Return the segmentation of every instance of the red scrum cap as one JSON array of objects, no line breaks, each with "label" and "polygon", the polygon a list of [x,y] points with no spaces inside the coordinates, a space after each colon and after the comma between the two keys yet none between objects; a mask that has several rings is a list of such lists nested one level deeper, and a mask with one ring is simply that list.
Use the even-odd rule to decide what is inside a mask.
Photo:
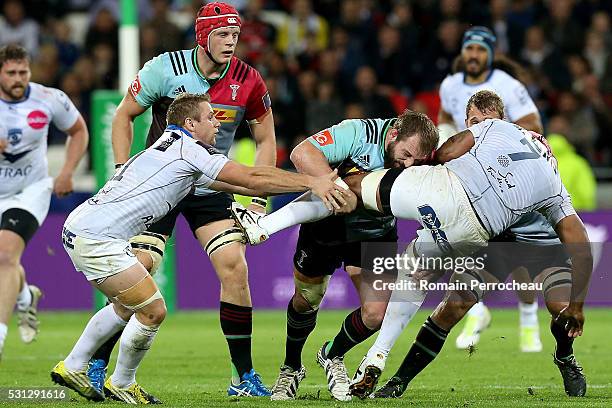
[{"label": "red scrum cap", "polygon": [[205,51],[209,52],[208,45],[209,35],[215,30],[222,28],[234,27],[241,28],[241,19],[236,9],[230,5],[220,2],[213,2],[202,6],[198,12],[195,24],[196,40],[197,44],[202,47]]}]

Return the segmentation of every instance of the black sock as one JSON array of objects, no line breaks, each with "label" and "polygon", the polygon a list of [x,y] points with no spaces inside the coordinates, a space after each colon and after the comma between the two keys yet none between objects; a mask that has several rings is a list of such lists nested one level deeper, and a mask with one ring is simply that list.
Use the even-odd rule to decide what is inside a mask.
[{"label": "black sock", "polygon": [[251,353],[252,317],[252,307],[242,306],[224,302],[220,302],[220,321],[222,330],[228,344],[232,364],[236,371],[239,377],[253,368]]},{"label": "black sock", "polygon": [[92,359],[99,359],[104,360],[107,366],[108,366],[111,354],[115,346],[119,340],[123,332],[124,328],[120,330],[110,338],[101,346],[98,348],[92,357]]},{"label": "black sock", "polygon": [[568,336],[568,331],[564,327],[557,323],[553,320],[551,323],[550,329],[556,341],[556,346],[555,357],[558,359],[562,359],[567,357],[573,354],[573,349],[572,347],[574,339]]},{"label": "black sock", "polygon": [[284,364],[290,367],[294,370],[299,370],[302,364],[301,359],[302,350],[309,335],[314,329],[316,325],[317,310],[311,311],[304,313],[300,313],[295,310],[293,306],[293,299],[290,299],[287,309],[287,325],[286,352]]},{"label": "black sock", "polygon": [[442,348],[448,335],[448,331],[444,330],[434,323],[429,316],[419,332],[414,342],[396,374],[409,382],[431,362],[432,362]]},{"label": "black sock", "polygon": [[379,329],[373,330],[368,328],[363,322],[360,307],[347,316],[344,321],[340,330],[334,339],[327,353],[327,357],[331,359],[338,356],[343,356],[352,348],[356,345],[364,341],[377,331]]}]

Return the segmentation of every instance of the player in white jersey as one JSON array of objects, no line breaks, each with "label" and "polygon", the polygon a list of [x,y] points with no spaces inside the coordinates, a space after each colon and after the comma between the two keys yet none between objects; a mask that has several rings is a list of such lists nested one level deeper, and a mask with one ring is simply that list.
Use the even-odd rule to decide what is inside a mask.
[{"label": "player in white jersey", "polygon": [[[583,296],[577,296],[577,290],[587,282],[591,268],[587,266],[585,276],[580,276],[580,264],[573,270],[568,254],[579,252],[590,249],[587,237],[578,217],[567,215],[556,226],[563,242],[571,244],[563,247],[559,244],[559,239],[538,240],[505,245],[498,243],[510,241],[498,239],[485,250],[473,256],[484,260],[484,268],[477,268],[463,273],[464,277],[475,282],[492,283],[504,282],[512,270],[518,266],[527,268],[542,285],[542,290],[547,307],[551,315],[551,332],[556,341],[556,348],[553,360],[561,372],[566,394],[570,396],[584,396],[586,392],[586,379],[574,356],[572,347],[574,338],[580,335],[583,318],[581,312]],[[430,364],[441,350],[449,332],[487,291],[469,285],[469,289],[448,291],[444,299],[423,325],[400,367],[387,383],[372,396],[376,398],[396,398],[401,396],[411,380]],[[545,139],[536,136],[534,149],[530,152],[525,152],[486,157],[482,148],[486,141],[477,140],[475,148],[470,148],[470,144],[456,145],[456,151],[440,161],[445,162],[466,152],[475,158],[459,164],[448,162],[448,166],[464,179],[472,172],[478,172],[463,166],[470,162],[483,164],[483,169],[490,174],[495,173],[494,179],[503,184],[500,198],[509,209],[516,210],[519,200],[514,200],[511,191],[520,192],[514,198],[518,198],[540,184],[539,173],[533,173],[532,179],[526,179],[513,169],[511,163],[538,161],[546,165],[538,148],[540,148],[551,165],[556,169],[556,162]],[[502,100],[490,91],[480,91],[473,95],[468,104],[466,124],[471,125],[480,123],[488,119],[502,119],[504,113]],[[363,398],[369,395],[375,385],[381,366],[376,364],[377,358],[373,358],[361,368],[369,378],[354,386],[353,391]],[[492,214],[488,209],[486,194],[481,186],[485,186],[477,176],[465,185],[473,203],[477,197],[485,201],[485,205],[474,204],[479,215]],[[485,125],[489,132],[479,138],[495,138],[495,131],[507,132],[502,129],[496,129],[496,124]],[[483,221],[490,226],[503,223],[503,216],[495,220]],[[503,169],[493,169],[489,164],[496,159]],[[398,321],[394,325],[403,325],[406,321]],[[543,226],[538,226],[540,231],[548,229]],[[583,246],[576,246],[581,241]]]},{"label": "player in white jersey", "polygon": [[150,147],[127,161],[96,195],[81,205],[68,216],[62,234],[63,243],[77,270],[83,273],[88,281],[113,301],[93,316],[69,355],[55,366],[51,374],[54,382],[72,388],[87,399],[103,400],[105,396],[91,384],[86,372],[87,364],[97,348],[118,331],[123,330],[115,373],[104,382],[104,394],[110,398],[129,403],[160,403],[157,399],[143,390],[135,381],[135,372],[140,362],[151,345],[166,312],[164,301],[152,277],[131,251],[129,239],[147,229],[150,224],[160,219],[195,187],[206,187],[256,196],[278,193],[310,190],[331,206],[339,207],[335,200],[344,203],[343,189],[333,182],[334,172],[320,178],[297,174],[266,166],[248,167],[233,162],[212,147],[220,124],[215,117],[208,95],[194,95],[185,93],[175,99],[168,109],[167,121],[169,125],[161,138]]},{"label": "player in white jersey", "polygon": [[[466,105],[471,96],[481,90],[491,90],[501,97],[504,107],[504,117],[509,121],[517,124],[524,128],[541,134],[543,130],[538,110],[523,84],[512,76],[508,67],[503,66],[508,72],[498,68],[500,61],[494,59],[496,39],[495,34],[486,27],[473,26],[464,33],[461,54],[458,58],[458,65],[462,68],[445,78],[440,87],[441,107],[439,117],[440,145],[454,134],[466,128]],[[530,291],[516,291],[519,300],[520,322],[520,347],[522,351],[537,352],[542,350],[537,313],[538,305],[535,292]],[[463,330],[456,340],[456,346],[462,350],[478,343],[481,334],[490,324],[491,316],[486,306],[480,302],[469,311]],[[530,278],[520,275],[518,270],[513,276],[516,281],[530,283]]]},{"label": "player in white jersey", "polygon": [[[27,343],[32,342],[38,333],[37,305],[42,292],[37,287],[26,283],[24,270],[20,262],[25,246],[45,219],[48,211],[52,192],[61,197],[72,192],[72,174],[87,148],[88,132],[84,120],[67,96],[60,90],[30,82],[31,75],[28,54],[22,47],[14,45],[0,47],[0,268],[0,359],[7,332],[7,324],[16,303],[19,320],[19,329],[22,340]],[[48,175],[47,160],[47,134],[51,121],[61,130],[67,132],[66,159],[61,171],[55,181]]]}]

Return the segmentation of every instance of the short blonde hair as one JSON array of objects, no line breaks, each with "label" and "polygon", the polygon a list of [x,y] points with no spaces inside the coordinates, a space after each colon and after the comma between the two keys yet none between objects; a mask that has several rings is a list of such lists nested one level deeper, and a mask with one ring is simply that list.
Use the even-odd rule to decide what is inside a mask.
[{"label": "short blonde hair", "polygon": [[199,121],[201,116],[200,103],[205,102],[210,102],[210,98],[209,94],[198,94],[182,93],[171,103],[167,111],[166,120],[168,125],[173,125],[182,126],[188,117]]}]

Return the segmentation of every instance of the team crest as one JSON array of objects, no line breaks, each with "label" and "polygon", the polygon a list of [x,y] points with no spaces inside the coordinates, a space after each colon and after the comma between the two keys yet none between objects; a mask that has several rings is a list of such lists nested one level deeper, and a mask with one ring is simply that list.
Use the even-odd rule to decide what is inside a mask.
[{"label": "team crest", "polygon": [[241,86],[236,84],[232,84],[228,86],[232,89],[232,92],[231,97],[232,101],[235,101],[237,96],[237,92],[240,87]]}]

